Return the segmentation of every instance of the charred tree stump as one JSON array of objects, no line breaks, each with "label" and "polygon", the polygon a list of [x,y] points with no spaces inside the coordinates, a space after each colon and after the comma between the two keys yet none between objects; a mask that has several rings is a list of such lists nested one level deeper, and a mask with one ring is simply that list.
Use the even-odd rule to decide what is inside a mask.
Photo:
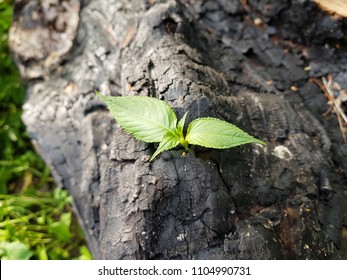
[{"label": "charred tree stump", "polygon": [[[334,259],[347,258],[347,160],[347,146],[343,142],[336,116],[321,117],[328,107],[321,89],[308,78],[325,76],[330,73],[342,87],[347,88],[347,54],[343,42],[345,21],[322,12],[312,1],[287,0],[249,1],[203,0],[189,1],[121,0],[113,1],[43,0],[31,1],[21,0],[16,3],[14,20],[10,36],[10,46],[27,87],[28,94],[23,117],[34,143],[51,168],[58,185],[69,190],[95,259]],[[267,143],[265,147],[254,144],[226,150],[217,150],[195,147],[184,157],[180,148],[163,153],[152,163],[149,159],[156,145],[139,142],[124,132],[117,124],[103,104],[95,95],[95,88],[109,95],[148,95],[164,100],[172,106],[180,118],[187,110],[189,120],[204,116],[212,116],[231,122]]]}]

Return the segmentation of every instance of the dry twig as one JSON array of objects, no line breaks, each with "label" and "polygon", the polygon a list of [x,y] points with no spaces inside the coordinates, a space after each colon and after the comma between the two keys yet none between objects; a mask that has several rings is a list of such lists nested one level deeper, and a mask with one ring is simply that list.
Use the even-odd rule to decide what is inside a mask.
[{"label": "dry twig", "polygon": [[346,90],[342,89],[340,85],[336,82],[334,82],[331,74],[329,74],[327,80],[324,76],[321,81],[317,79],[312,79],[324,92],[324,94],[328,100],[329,109],[322,116],[326,116],[332,112],[334,112],[337,116],[337,117],[344,142],[347,143],[347,117],[342,107],[342,103],[347,102],[347,94]]}]

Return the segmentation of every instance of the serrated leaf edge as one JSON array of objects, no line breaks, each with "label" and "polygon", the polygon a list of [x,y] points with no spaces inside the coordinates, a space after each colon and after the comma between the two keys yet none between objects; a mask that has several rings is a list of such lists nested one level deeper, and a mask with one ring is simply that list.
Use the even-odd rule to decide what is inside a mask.
[{"label": "serrated leaf edge", "polygon": [[[116,120],[118,125],[125,131],[129,134],[136,139],[146,143],[153,143],[162,142],[160,141],[148,141],[145,139],[134,135],[132,131],[125,127],[119,122],[117,120],[116,116],[112,113],[110,109],[110,105],[106,102],[113,100],[111,99],[120,98],[132,97],[141,98],[147,98],[154,99],[162,103],[171,111],[175,117],[174,126],[177,127],[177,117],[175,113],[171,107],[165,102],[159,99],[151,97],[145,96],[106,96],[97,91],[96,90],[96,95],[106,104],[111,114]],[[163,125],[158,124],[163,128],[163,129],[167,131],[166,133],[170,131],[172,131],[173,130]],[[155,123],[155,124],[159,125],[156,123]]]},{"label": "serrated leaf edge", "polygon": [[[151,162],[158,154],[168,150],[170,150],[174,148],[179,145],[179,138],[175,131],[169,131],[164,135],[162,140],[159,144],[158,148],[157,149],[151,157],[150,160]],[[176,140],[176,142],[174,144],[167,147],[164,147],[164,145],[168,143],[170,141],[170,138],[168,141],[164,141],[167,139],[165,139],[168,134],[171,134],[173,137],[171,139],[172,140]]]},{"label": "serrated leaf edge", "polygon": [[[255,143],[263,145],[267,145],[264,142],[250,135],[246,132],[235,125],[226,121],[217,118],[209,117],[202,117],[204,118],[199,118],[195,119],[188,125],[187,132],[185,139],[189,144],[202,146],[207,148],[220,149],[226,149],[246,144]],[[227,145],[220,147],[213,146],[209,145],[204,145],[196,143],[192,142],[194,141],[189,141],[189,137],[191,126],[196,122],[202,120],[214,120],[225,123],[226,124],[233,127],[237,130],[240,130],[241,132],[246,134],[249,138],[250,139],[240,142],[229,145]]]}]

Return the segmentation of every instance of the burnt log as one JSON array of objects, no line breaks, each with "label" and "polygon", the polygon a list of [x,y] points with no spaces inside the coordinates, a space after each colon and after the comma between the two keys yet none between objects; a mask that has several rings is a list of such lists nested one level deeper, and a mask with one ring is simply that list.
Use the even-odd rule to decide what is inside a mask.
[{"label": "burnt log", "polygon": [[[23,119],[37,148],[50,167],[58,185],[70,191],[79,220],[85,231],[90,249],[96,259],[347,259],[347,146],[343,141],[335,114],[322,117],[328,106],[321,89],[308,79],[331,74],[343,88],[347,88],[347,54],[344,44],[346,20],[324,13],[311,1],[287,0],[248,1],[204,0],[187,1],[123,0],[111,1],[43,0],[31,1],[21,0],[16,2],[14,20],[10,35],[10,45],[28,90]],[[179,118],[189,110],[187,122],[198,117],[211,116],[228,121],[267,143],[266,147],[252,144],[226,150],[218,150],[195,147],[184,157],[180,148],[165,152],[149,163],[149,158],[157,145],[139,142],[122,130],[95,94],[96,89],[107,95],[145,95],[165,100],[173,107]]]}]

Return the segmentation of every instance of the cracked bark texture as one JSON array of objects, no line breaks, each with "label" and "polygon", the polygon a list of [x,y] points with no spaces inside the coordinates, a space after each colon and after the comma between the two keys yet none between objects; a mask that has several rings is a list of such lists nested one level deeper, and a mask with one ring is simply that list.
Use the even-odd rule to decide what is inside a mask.
[{"label": "cracked bark texture", "polygon": [[[186,1],[124,0],[103,1],[49,0],[31,1],[21,0],[16,3],[14,21],[10,36],[10,44],[23,78],[27,83],[27,97],[23,117],[34,143],[50,167],[58,185],[68,189],[73,197],[75,208],[86,234],[89,246],[95,258],[102,259],[347,259],[347,177],[347,146],[343,143],[335,116],[321,117],[327,107],[325,97],[316,85],[308,82],[310,77],[322,77],[330,72],[343,87],[347,89],[347,56],[342,47],[336,47],[346,34],[344,28],[346,22],[322,12],[310,1],[288,0],[211,1],[207,0]],[[139,142],[122,130],[94,94],[95,89],[114,96],[143,95],[151,96],[167,101],[180,117],[189,110],[188,121],[198,117],[211,116],[231,122],[267,143],[265,147],[253,144],[226,150],[217,150],[195,147],[184,157],[180,148],[165,152],[152,163],[148,158],[156,149],[156,145]],[[297,91],[289,90],[293,85]]]}]

